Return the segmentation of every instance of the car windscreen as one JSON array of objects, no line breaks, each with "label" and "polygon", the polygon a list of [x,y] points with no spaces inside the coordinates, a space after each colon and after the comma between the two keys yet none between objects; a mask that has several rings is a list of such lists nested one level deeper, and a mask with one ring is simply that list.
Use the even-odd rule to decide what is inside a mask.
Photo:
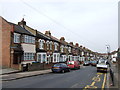
[{"label": "car windscreen", "polygon": [[99,64],[105,64],[107,63],[103,60],[101,60],[100,59]]},{"label": "car windscreen", "polygon": [[60,67],[62,65],[60,64],[56,64],[52,67]]},{"label": "car windscreen", "polygon": [[67,64],[72,65],[75,63],[73,62],[67,62]]}]

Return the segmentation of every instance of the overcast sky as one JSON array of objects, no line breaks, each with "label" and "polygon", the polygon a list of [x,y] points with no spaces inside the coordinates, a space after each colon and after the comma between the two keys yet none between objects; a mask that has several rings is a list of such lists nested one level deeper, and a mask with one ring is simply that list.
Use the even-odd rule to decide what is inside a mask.
[{"label": "overcast sky", "polygon": [[17,24],[24,17],[27,24],[29,26],[42,32],[44,34],[46,30],[50,30],[53,36],[57,37],[59,40],[59,38],[64,36],[66,41],[69,42],[79,43],[81,45],[96,52],[106,52],[106,45],[110,45],[111,51],[116,50],[117,50],[118,46],[118,0],[30,0],[4,0],[0,1],[0,6],[2,6],[0,10],[0,16],[4,17],[6,20]]}]

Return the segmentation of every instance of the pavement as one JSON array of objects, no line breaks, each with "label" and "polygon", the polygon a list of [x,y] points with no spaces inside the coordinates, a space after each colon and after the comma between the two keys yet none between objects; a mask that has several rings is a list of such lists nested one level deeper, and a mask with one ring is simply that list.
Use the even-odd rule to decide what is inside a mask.
[{"label": "pavement", "polygon": [[0,75],[8,74],[13,73],[21,72],[22,71],[10,68],[1,68],[0,71]]},{"label": "pavement", "polygon": [[[117,63],[112,63],[111,66],[108,71],[107,78],[107,88],[114,89],[118,89],[118,68]],[[112,80],[110,74],[110,70],[109,72],[110,69],[111,68],[113,72],[113,77],[114,75],[113,79],[114,77],[114,85],[110,85],[112,84]]]},{"label": "pavement", "polygon": [[0,77],[2,80],[3,81],[9,81],[18,79],[28,77],[39,75],[50,73],[52,71],[49,69],[45,70],[41,70],[37,71],[32,71],[20,72],[16,73],[12,72],[8,74],[0,75]]}]

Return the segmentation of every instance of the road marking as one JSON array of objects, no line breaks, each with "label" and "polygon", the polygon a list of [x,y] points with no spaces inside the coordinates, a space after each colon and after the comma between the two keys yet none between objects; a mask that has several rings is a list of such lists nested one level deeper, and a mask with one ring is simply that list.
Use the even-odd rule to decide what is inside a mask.
[{"label": "road marking", "polygon": [[100,82],[101,78],[100,80],[100,75],[98,73],[97,77],[93,77],[93,79],[91,80],[98,82]]},{"label": "road marking", "polygon": [[102,80],[98,77],[93,77],[93,79],[91,80],[98,82],[100,82]]},{"label": "road marking", "polygon": [[88,85],[82,90],[86,90],[90,88],[97,88],[97,86],[94,86]]},{"label": "road marking", "polygon": [[[97,73],[97,76],[93,77],[92,81],[93,79],[93,81],[91,85],[86,85],[86,87],[82,90],[86,90],[90,88],[97,88],[97,86],[94,86],[96,82],[100,82],[101,81],[100,76],[101,75],[104,73]],[[105,82],[105,81],[104,80],[104,82]],[[104,88],[104,85],[103,86]]]},{"label": "road marking", "polygon": [[104,79],[102,86],[102,90],[104,90],[106,79],[106,74],[105,72]]},{"label": "road marking", "polygon": [[93,83],[89,86],[94,86],[95,82],[91,82]]},{"label": "road marking", "polygon": [[104,73],[97,73],[97,75],[102,75]]}]

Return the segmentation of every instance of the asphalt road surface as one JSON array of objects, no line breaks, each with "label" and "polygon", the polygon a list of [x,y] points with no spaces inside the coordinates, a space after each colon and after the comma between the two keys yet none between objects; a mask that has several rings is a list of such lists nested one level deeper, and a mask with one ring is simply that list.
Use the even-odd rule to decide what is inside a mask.
[{"label": "asphalt road surface", "polygon": [[21,79],[10,81],[4,81],[2,85],[3,85],[3,88],[84,88],[82,89],[89,88],[102,88],[106,87],[105,85],[105,81],[106,75],[105,73],[101,73],[97,72],[96,67],[88,66],[82,66],[84,67],[80,67],[82,68],[78,70],[71,70],[71,72],[61,73],[51,73],[43,75],[35,76]]}]

